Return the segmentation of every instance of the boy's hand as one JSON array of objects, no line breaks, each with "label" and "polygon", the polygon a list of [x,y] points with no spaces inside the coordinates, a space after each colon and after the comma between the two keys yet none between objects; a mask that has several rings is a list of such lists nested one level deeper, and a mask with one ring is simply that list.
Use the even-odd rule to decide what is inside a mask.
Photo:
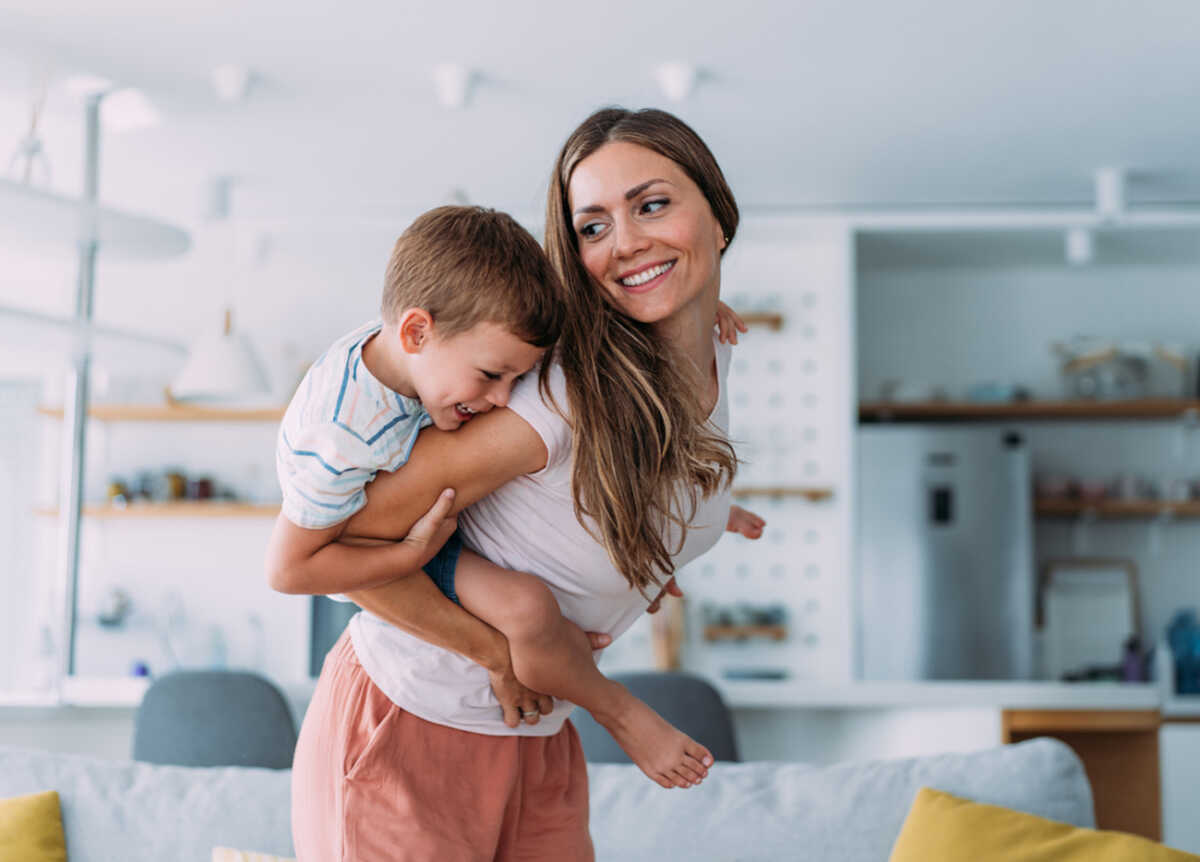
[{"label": "boy's hand", "polygon": [[666,583],[660,592],[647,608],[647,613],[651,614],[656,613],[660,610],[662,601],[665,596],[669,595],[682,598],[684,594],[682,590],[678,585],[673,575]]},{"label": "boy's hand", "polygon": [[411,546],[419,561],[415,568],[421,568],[433,558],[457,528],[457,518],[450,515],[453,505],[455,493],[453,489],[444,489],[434,504],[414,525],[402,542]]},{"label": "boy's hand", "polygon": [[736,345],[738,341],[738,332],[744,333],[748,331],[748,326],[736,312],[722,301],[718,301],[717,308],[716,322],[719,340],[723,343],[731,343]]},{"label": "boy's hand", "polygon": [[730,511],[726,529],[730,532],[738,533],[749,539],[757,539],[761,537],[766,523],[764,519],[736,505],[732,505]]}]

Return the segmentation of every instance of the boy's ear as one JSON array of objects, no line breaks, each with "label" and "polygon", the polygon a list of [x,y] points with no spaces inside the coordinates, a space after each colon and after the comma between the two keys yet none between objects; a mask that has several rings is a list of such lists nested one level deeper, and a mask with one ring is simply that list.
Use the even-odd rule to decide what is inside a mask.
[{"label": "boy's ear", "polygon": [[432,336],[433,328],[433,321],[428,312],[419,308],[410,308],[405,311],[399,319],[397,328],[402,348],[406,353],[419,353]]}]

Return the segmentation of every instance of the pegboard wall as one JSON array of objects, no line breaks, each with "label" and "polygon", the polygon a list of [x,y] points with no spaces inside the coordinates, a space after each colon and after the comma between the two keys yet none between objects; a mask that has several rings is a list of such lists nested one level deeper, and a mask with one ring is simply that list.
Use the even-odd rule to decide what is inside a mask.
[{"label": "pegboard wall", "polygon": [[[739,240],[723,264],[722,297],[738,311],[779,317],[779,328],[756,324],[734,349],[728,384],[732,435],[741,463],[735,489],[774,489],[784,492],[737,498],[736,502],[767,520],[763,537],[753,541],[727,532],[714,549],[677,573],[686,595],[682,662],[685,669],[721,680],[744,674],[782,674],[791,679],[849,680],[851,672],[851,447],[854,423],[853,346],[848,244],[840,234]],[[714,610],[737,612],[739,604],[759,611],[774,607],[783,617],[784,637],[706,640],[704,629]],[[610,648],[602,666],[608,672],[654,667],[651,620],[646,617]],[[827,489],[832,496],[816,503],[794,494],[801,489]]]}]

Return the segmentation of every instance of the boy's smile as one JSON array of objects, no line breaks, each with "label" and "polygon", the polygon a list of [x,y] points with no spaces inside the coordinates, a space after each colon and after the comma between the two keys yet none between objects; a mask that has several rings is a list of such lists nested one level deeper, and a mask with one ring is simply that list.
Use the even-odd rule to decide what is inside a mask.
[{"label": "boy's smile", "polygon": [[545,349],[529,344],[502,325],[485,322],[447,338],[438,337],[435,328],[431,329],[417,352],[407,355],[410,377],[419,399],[440,430],[455,430],[478,414],[506,405],[516,381],[542,358]]}]

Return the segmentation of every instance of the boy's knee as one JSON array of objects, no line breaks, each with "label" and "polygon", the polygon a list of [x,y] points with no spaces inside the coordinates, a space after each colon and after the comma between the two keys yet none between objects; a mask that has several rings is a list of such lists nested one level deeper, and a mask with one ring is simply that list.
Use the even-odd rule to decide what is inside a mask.
[{"label": "boy's knee", "polygon": [[534,637],[561,621],[561,611],[551,591],[543,581],[535,576],[524,573],[515,573],[511,586],[506,616],[508,624],[506,634],[510,637]]}]

